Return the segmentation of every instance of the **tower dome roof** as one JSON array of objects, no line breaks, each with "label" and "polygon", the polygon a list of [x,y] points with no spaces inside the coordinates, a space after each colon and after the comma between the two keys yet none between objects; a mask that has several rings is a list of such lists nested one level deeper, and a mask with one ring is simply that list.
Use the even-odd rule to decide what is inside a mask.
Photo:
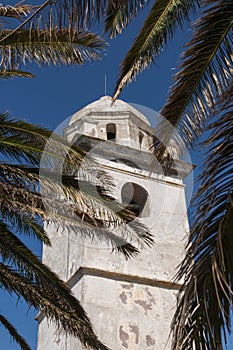
[{"label": "tower dome roof", "polygon": [[130,112],[140,119],[148,125],[150,126],[150,122],[148,120],[144,115],[131,105],[123,101],[118,99],[113,103],[112,102],[112,97],[110,96],[104,96],[99,99],[89,104],[80,110],[78,111],[72,116],[69,124],[71,124],[80,119],[86,115],[92,112],[118,112],[116,111],[123,112]]}]

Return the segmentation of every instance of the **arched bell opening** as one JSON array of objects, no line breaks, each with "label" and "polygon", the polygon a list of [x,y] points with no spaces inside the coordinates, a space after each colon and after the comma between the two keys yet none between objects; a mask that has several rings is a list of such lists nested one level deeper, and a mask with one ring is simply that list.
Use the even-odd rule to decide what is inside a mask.
[{"label": "arched bell opening", "polygon": [[149,216],[149,203],[148,192],[141,186],[135,183],[129,182],[128,182],[123,185],[121,192],[122,203],[125,207],[125,208],[130,210],[137,216],[135,217],[144,218]]}]

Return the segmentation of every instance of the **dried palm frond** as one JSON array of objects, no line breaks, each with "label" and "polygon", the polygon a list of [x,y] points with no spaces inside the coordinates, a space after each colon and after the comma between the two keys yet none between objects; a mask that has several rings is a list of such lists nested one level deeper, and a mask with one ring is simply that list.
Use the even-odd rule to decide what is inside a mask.
[{"label": "dried palm frond", "polygon": [[19,18],[25,17],[32,12],[33,8],[33,6],[31,5],[19,3],[13,6],[11,5],[6,5],[0,4],[0,17],[4,17]]},{"label": "dried palm frond", "polygon": [[32,73],[24,71],[13,69],[0,69],[0,79],[6,79],[16,77],[23,77],[32,78],[35,76]]}]

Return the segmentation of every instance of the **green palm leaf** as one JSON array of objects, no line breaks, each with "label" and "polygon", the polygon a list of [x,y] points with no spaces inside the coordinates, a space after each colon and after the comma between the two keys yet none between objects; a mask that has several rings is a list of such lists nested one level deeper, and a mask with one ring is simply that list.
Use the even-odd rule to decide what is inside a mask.
[{"label": "green palm leaf", "polygon": [[[54,274],[50,272],[51,281],[58,282],[54,284],[54,292],[51,288],[50,293],[47,293],[46,289],[41,287],[28,278],[15,271],[10,267],[0,263],[0,283],[10,294],[14,292],[17,295],[23,297],[27,303],[37,308],[41,307],[50,320],[55,320],[58,327],[62,327],[65,331],[79,338],[83,345],[95,350],[110,350],[100,342],[93,332],[92,328],[86,315],[79,303],[74,297],[66,285]],[[68,303],[64,303],[66,296]],[[58,295],[55,291],[59,290]]]},{"label": "green palm leaf", "polygon": [[[147,228],[135,220],[134,214],[126,210],[109,195],[114,186],[103,171],[99,170],[97,164],[90,159],[84,162],[84,173],[82,172],[83,180],[75,177],[82,155],[79,154],[80,150],[74,147],[70,148],[64,140],[54,135],[48,147],[52,150],[46,151],[51,158],[59,158],[54,162],[51,170],[44,169],[40,174],[38,168],[29,168],[24,166],[8,165],[4,164],[0,165],[0,186],[2,190],[2,207],[3,213],[11,213],[11,221],[17,218],[18,225],[26,225],[25,220],[29,214],[32,219],[36,214],[46,221],[51,214],[55,223],[63,226],[74,232],[82,225],[82,232],[87,232],[94,238],[111,242],[113,247],[125,254],[128,248],[130,255],[139,251],[129,243],[152,245],[153,239]],[[43,145],[50,133],[43,129],[29,126],[24,122],[11,121],[7,119],[2,121],[2,132],[7,135],[6,142],[9,146],[8,136],[19,137],[19,143],[11,142],[12,147],[19,147],[24,156],[25,149],[24,142],[30,151],[34,143],[40,156],[41,150],[39,144]],[[68,158],[68,168],[65,167],[65,173],[55,171],[54,164],[61,163],[61,158],[58,153],[65,148],[66,156],[72,154]],[[48,243],[47,237],[43,231],[33,231],[35,223],[27,233],[35,235],[41,234]],[[43,186],[43,200],[38,193],[38,175],[40,175],[41,186]],[[54,197],[58,198],[55,212],[46,209],[54,207]],[[73,201],[58,200],[65,196]],[[89,228],[83,228],[84,224],[89,224]],[[119,235],[113,234],[112,229]],[[49,193],[53,194],[51,199]]]},{"label": "green palm leaf", "polygon": [[109,1],[105,16],[105,32],[109,32],[110,38],[112,38],[116,36],[122,32],[132,20],[132,19],[138,15],[140,11],[144,9],[145,6],[149,4],[150,1],[142,0],[120,0],[116,1]]},{"label": "green palm leaf", "polygon": [[[18,228],[28,226],[28,234],[39,235],[48,243],[48,238],[43,230],[36,228],[33,217],[38,214],[43,220],[48,220],[52,214],[53,223],[74,232],[79,232],[79,227],[87,235],[100,241],[104,240],[111,243],[113,248],[123,253],[126,257],[139,251],[133,244],[143,244],[150,245],[154,242],[147,228],[135,220],[134,214],[126,210],[108,194],[113,188],[110,179],[106,178],[105,172],[97,169],[97,165],[92,160],[86,161],[83,178],[87,177],[88,182],[69,174],[75,173],[82,156],[76,148],[69,148],[65,141],[61,138],[54,136],[55,144],[51,141],[49,156],[58,159],[58,164],[62,163],[58,154],[65,147],[66,155],[72,154],[68,160],[69,166],[63,175],[63,168],[60,174],[53,169],[49,170],[44,169],[40,176],[41,185],[45,188],[42,199],[38,193],[38,179],[39,172],[38,168],[0,164],[0,184],[2,195],[1,207],[5,218],[9,214],[8,219],[16,223]],[[11,142],[14,152],[18,146],[24,157],[25,146],[31,150],[33,143],[40,156],[41,149],[43,145],[50,133],[43,129],[29,126],[26,123],[4,119],[2,119],[2,133],[7,135],[5,144],[9,145],[9,136],[14,138]],[[60,202],[59,198],[64,195],[72,201],[72,205],[66,200]],[[47,209],[54,206],[54,195],[57,199],[55,212]],[[29,223],[24,221],[28,218],[32,220],[33,225],[29,227]],[[17,145],[15,141],[16,135],[18,138]],[[62,173],[62,184],[59,180]],[[53,194],[52,198],[49,197],[49,192]],[[113,234],[113,230],[118,234]]]},{"label": "green palm leaf", "polygon": [[[80,162],[82,159],[83,167],[83,171],[90,171],[90,173],[100,179],[104,176],[104,172],[94,169],[91,165],[95,162],[91,159],[84,158],[85,153],[77,147],[71,145],[63,138],[41,127],[27,123],[23,121],[11,118],[6,114],[0,114],[0,151],[2,154],[10,159],[15,159],[21,163],[25,161],[29,164],[36,166],[41,165],[41,168],[44,164],[50,169],[55,167],[64,163],[64,167],[70,170],[74,171],[80,166]],[[15,166],[7,169],[15,173],[20,171],[19,166]],[[4,171],[6,171],[6,165],[0,165],[4,167]],[[43,153],[43,159],[41,164],[41,157]]]},{"label": "green palm leaf", "polygon": [[10,118],[7,114],[2,114],[0,117],[0,152],[5,156],[15,160],[20,161],[24,160],[34,165],[38,165],[40,161],[40,158],[47,141],[49,141],[49,137],[51,136],[51,132],[38,126],[29,124],[25,122]]},{"label": "green palm leaf", "polygon": [[99,21],[101,17],[104,13],[107,5],[107,0],[80,1],[72,0],[47,0],[39,6],[34,7],[34,11],[31,11],[31,13],[20,25],[15,28],[12,32],[8,33],[7,37],[13,35],[21,30],[38,30],[36,31],[44,30],[48,36],[50,31],[56,28],[59,31],[66,29],[71,32],[78,32],[80,28],[82,30],[88,28],[92,24],[97,21]]},{"label": "green palm leaf", "polygon": [[31,214],[27,208],[25,202],[25,211],[21,210],[12,205],[13,204],[6,200],[4,204],[0,203],[1,217],[9,226],[16,231],[18,235],[23,234],[23,235],[38,239],[46,245],[51,245],[50,240],[47,233],[44,228],[44,223],[39,215],[35,216],[35,213]]},{"label": "green palm leaf", "polygon": [[[17,271],[17,273],[24,276],[30,284],[36,287],[38,296],[41,299],[45,298],[50,307],[49,317],[56,321],[58,313],[64,313],[63,317],[58,321],[62,323],[64,329],[69,330],[69,326],[73,335],[79,336],[81,341],[86,345],[91,344],[94,349],[107,349],[98,340],[92,331],[90,323],[84,311],[77,300],[73,297],[65,283],[60,280],[50,269],[40,262],[40,260],[14,235],[3,222],[0,222],[0,228],[1,232],[0,239],[0,251],[3,261],[15,267]],[[26,296],[28,287],[24,293],[20,292],[20,293],[28,303],[37,306],[35,302],[32,302],[30,297]],[[82,328],[87,329],[89,334],[87,338],[84,332],[81,336],[80,331]],[[63,324],[66,319],[67,325]],[[44,306],[42,301],[41,306]],[[17,290],[13,284],[14,289]]]},{"label": "green palm leaf", "polygon": [[14,341],[19,345],[22,350],[31,350],[31,347],[27,344],[26,340],[22,337],[11,323],[1,314],[0,315],[0,322],[7,330]]},{"label": "green palm leaf", "polygon": [[41,7],[32,20],[35,22],[37,21],[39,17],[43,17],[42,23],[46,23],[48,16],[51,16],[51,23],[55,23],[58,24],[59,28],[66,27],[70,29],[84,28],[88,28],[95,23],[100,21],[106,10],[107,6],[109,0],[89,0],[85,1],[81,0],[56,0],[55,2],[51,0],[47,0]]},{"label": "green palm leaf", "polygon": [[[168,100],[161,113],[173,126],[178,128],[187,144],[191,143],[195,135],[199,135],[205,122],[208,112],[213,110],[215,102],[219,97],[232,82],[232,74],[233,54],[232,50],[233,36],[233,9],[231,1],[220,1],[206,0],[205,5],[209,7],[203,13],[200,19],[196,22],[194,35],[188,46],[188,48],[183,56],[183,62],[180,70],[177,74]],[[161,126],[160,134],[164,133],[163,126]]]},{"label": "green palm leaf", "polygon": [[[23,188],[23,183],[19,186],[14,186],[6,180],[4,184],[0,182],[1,196],[1,209],[3,217],[16,224],[20,228],[21,226],[28,230],[26,234],[32,234],[37,237],[39,235],[48,243],[48,238],[43,229],[39,230],[33,221],[38,217],[49,222],[53,223],[54,229],[60,229],[67,230],[74,235],[82,235],[87,236],[98,241],[104,241],[112,245],[112,248],[121,252],[127,257],[138,253],[138,249],[132,245],[136,244],[139,245],[145,244],[151,246],[153,242],[153,238],[147,228],[136,220],[133,214],[115,202],[111,203],[112,198],[106,195],[104,204],[99,197],[73,188],[72,198],[72,202],[60,199],[61,195],[61,187],[55,187],[54,183],[50,185],[53,194],[52,199],[49,195],[42,198],[36,191],[34,192],[28,188]],[[27,218],[32,221],[30,227]],[[54,208],[54,198],[56,198],[56,205]],[[54,192],[58,189],[57,194]],[[44,223],[40,222],[41,226]]]},{"label": "green palm leaf", "polygon": [[[72,145],[63,138],[41,127],[18,120],[10,118],[7,114],[0,115],[0,151],[5,157],[16,160],[20,163],[27,162],[27,168],[15,164],[12,166],[5,164],[0,164],[0,176],[4,177],[3,181],[6,181],[5,174],[15,181],[29,178],[31,182],[35,175],[37,180],[39,173],[41,178],[46,177],[52,181],[57,180],[62,174],[63,180],[68,185],[71,184],[67,182],[74,180],[74,174],[78,171],[80,177],[90,182],[94,181],[104,188],[111,190],[113,186],[111,179],[107,176],[105,171],[101,170],[96,162],[90,157],[85,157],[86,153],[74,145]],[[28,165],[35,166],[29,169]],[[76,185],[79,183],[76,180]]]},{"label": "green palm leaf", "polygon": [[21,29],[11,34],[11,31],[7,30],[2,30],[0,33],[0,45],[1,65],[2,69],[16,69],[21,63],[26,64],[32,62],[32,61],[38,64],[68,65],[75,64],[82,64],[86,61],[90,61],[101,58],[100,53],[104,46],[104,42],[99,37],[92,33],[88,32],[79,32],[66,29],[59,30],[54,28],[48,32],[45,30],[31,30]]},{"label": "green palm leaf", "polygon": [[[104,241],[112,245],[113,249],[123,253],[127,257],[138,252],[138,248],[134,247],[135,244],[140,246],[144,244],[151,246],[153,242],[153,238],[147,228],[143,225],[135,220],[134,214],[125,209],[110,196],[106,193],[106,185],[104,188],[98,185],[76,179],[71,174],[71,180],[67,174],[61,185],[57,180],[60,176],[55,174],[57,173],[46,171],[44,180],[46,189],[43,193],[43,198],[38,192],[38,169],[2,164],[0,167],[0,179],[1,199],[0,204],[1,214],[10,224],[15,226],[20,232],[25,229],[25,234],[32,235],[43,240],[47,244],[49,244],[48,236],[43,228],[43,220],[48,220],[52,222],[55,229],[66,229],[74,235],[83,235],[99,241]],[[56,205],[54,208],[54,198],[56,198]]]},{"label": "green palm leaf", "polygon": [[194,11],[198,2],[197,0],[181,0],[177,1],[171,0],[156,0],[148,16],[145,21],[142,29],[123,61],[121,65],[121,71],[117,81],[113,99],[115,100],[119,95],[122,89],[131,81],[136,78],[137,74],[141,72],[151,64],[160,53],[162,48],[173,35],[175,30],[176,26],[182,27],[185,20],[189,19],[189,15],[191,11]]},{"label": "green palm leaf", "polygon": [[191,232],[187,254],[179,272],[178,278],[184,278],[185,282],[179,296],[178,307],[173,320],[173,349],[179,350],[186,349],[222,350],[227,338],[226,333],[231,331],[232,318],[233,268],[233,259],[232,255],[233,243],[233,199],[232,195],[233,181],[233,175],[232,171],[233,163],[232,149],[233,145],[233,90],[232,84],[219,103],[219,118],[211,124],[210,128],[212,132],[210,137],[204,142],[207,149],[207,161],[201,179],[201,184],[197,192],[194,202],[194,210],[193,214],[194,222]]},{"label": "green palm leaf", "polygon": [[[62,14],[65,21],[67,18],[70,6],[72,6],[72,16],[73,21],[72,26],[74,29],[77,25],[78,28],[88,28],[97,21],[100,22],[101,18],[104,14],[106,10],[109,0],[90,0],[86,1],[66,0],[61,0],[57,2],[56,9],[60,15]],[[65,2],[66,10],[62,8]]]}]

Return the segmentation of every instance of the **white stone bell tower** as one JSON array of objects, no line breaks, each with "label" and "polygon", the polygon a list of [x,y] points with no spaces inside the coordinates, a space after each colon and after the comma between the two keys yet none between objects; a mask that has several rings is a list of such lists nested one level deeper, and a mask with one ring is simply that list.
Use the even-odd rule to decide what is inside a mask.
[{"label": "white stone bell tower", "polygon": [[[183,258],[188,228],[183,180],[192,169],[192,165],[177,160],[175,168],[172,164],[165,174],[152,172],[153,154],[148,150],[153,141],[153,130],[147,118],[130,105],[118,99],[113,105],[110,97],[105,96],[85,107],[73,115],[65,133],[67,139],[90,151],[110,175],[116,184],[115,197],[120,201],[134,210],[140,222],[146,225],[154,236],[154,246],[143,250],[135,259],[126,260],[119,254],[113,254],[103,246],[84,242],[62,232],[51,237],[53,248],[45,247],[43,253],[43,260],[68,283],[88,314],[100,339],[113,350],[161,350],[170,348],[169,336],[171,319],[174,312],[176,293],[180,286],[172,281],[177,267]],[[53,325],[48,325],[47,320],[39,316],[38,350],[85,350],[78,340],[57,331]]]}]

